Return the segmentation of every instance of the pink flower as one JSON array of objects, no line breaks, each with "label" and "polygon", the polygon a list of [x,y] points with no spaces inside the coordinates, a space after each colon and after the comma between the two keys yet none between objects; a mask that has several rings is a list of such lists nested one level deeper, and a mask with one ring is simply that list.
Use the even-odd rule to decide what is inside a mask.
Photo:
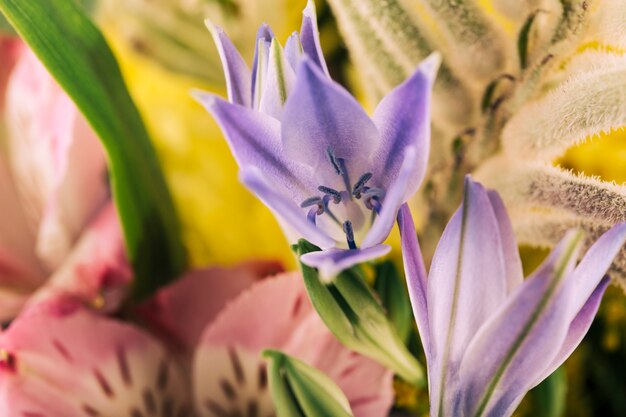
[{"label": "pink flower", "polygon": [[141,315],[161,337],[155,337],[136,327],[101,315],[68,298],[48,301],[30,308],[0,336],[0,415],[18,415],[60,417],[116,415],[143,416],[194,416],[218,417],[232,415],[267,417],[274,414],[264,363],[259,356],[262,349],[275,348],[297,357],[327,373],[345,392],[356,417],[378,417],[386,414],[392,403],[391,372],[370,360],[347,350],[329,333],[311,307],[300,277],[295,274],[285,274],[262,280],[245,268],[235,270],[213,269],[192,273],[159,293],[141,309]]},{"label": "pink flower", "polygon": [[[54,290],[71,290],[90,299],[98,297],[104,283],[126,283],[131,275],[124,253],[121,231],[110,199],[105,154],[97,138],[77,109],[30,50],[18,41],[0,38],[0,92],[3,129],[0,134],[6,154],[0,155],[0,287],[0,319],[5,320],[14,317],[33,292],[49,281]],[[93,273],[84,274],[85,267]]]}]

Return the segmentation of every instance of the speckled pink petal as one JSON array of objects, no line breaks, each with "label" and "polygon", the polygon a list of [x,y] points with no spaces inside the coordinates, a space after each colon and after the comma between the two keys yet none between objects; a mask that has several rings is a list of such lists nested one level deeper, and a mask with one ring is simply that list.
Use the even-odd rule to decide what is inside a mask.
[{"label": "speckled pink petal", "polygon": [[96,136],[71,101],[29,49],[22,52],[8,83],[7,88],[6,113],[11,164],[16,181],[20,186],[19,193],[33,231],[37,231],[37,252],[50,269],[57,268],[68,254],[81,231],[109,197],[109,189],[106,177],[106,161],[102,147]]},{"label": "speckled pink petal", "polygon": [[197,343],[202,332],[207,324],[212,321],[229,302],[261,278],[281,272],[283,269],[281,263],[274,261],[251,261],[235,267],[226,268],[222,267],[214,267],[192,271],[172,284],[160,290],[154,297],[143,304],[138,308],[138,312],[143,321],[157,334],[187,354],[191,354]]},{"label": "speckled pink petal", "polygon": [[126,255],[122,231],[113,203],[109,202],[101,211],[82,234],[79,240],[63,264],[37,293],[31,302],[37,302],[43,298],[65,294],[70,294],[101,310],[108,311],[113,311],[117,309],[124,297],[132,277],[132,271]]},{"label": "speckled pink petal", "polygon": [[191,411],[188,400],[189,386],[181,371],[157,341],[135,327],[104,317],[87,309],[75,301],[65,299],[46,302],[30,309],[13,323],[7,331],[0,336],[0,415],[7,416],[83,417],[92,416],[191,416]]},{"label": "speckled pink petal", "polygon": [[2,112],[4,108],[4,98],[7,81],[21,50],[23,47],[23,43],[16,37],[0,35],[0,112]]},{"label": "speckled pink petal", "polygon": [[0,321],[9,320],[17,314],[25,300],[45,280],[46,275],[34,251],[34,234],[28,226],[13,183],[13,179],[2,156],[0,156],[0,291]]},{"label": "speckled pink petal", "polygon": [[[238,411],[244,414],[252,402],[261,407],[268,395],[266,387],[262,385],[264,369],[258,359],[262,350],[268,348],[278,349],[301,359],[327,373],[335,380],[348,396],[356,417],[382,416],[392,403],[391,373],[371,361],[345,349],[329,332],[314,311],[309,301],[300,275],[296,273],[283,275],[257,283],[225,308],[213,323],[209,325],[203,334],[195,355],[193,373],[195,400],[199,410],[204,407],[202,416],[213,417],[220,415],[206,407],[210,401],[214,410],[219,407],[230,412]],[[221,356],[224,360],[218,361]]]},{"label": "speckled pink petal", "polygon": [[289,342],[283,349],[285,353],[295,356],[308,363],[325,373],[338,384],[348,399],[355,417],[375,417],[386,416],[393,402],[394,396],[392,382],[394,373],[372,360],[347,349],[336,339],[323,323],[317,314],[309,314],[293,334]]}]

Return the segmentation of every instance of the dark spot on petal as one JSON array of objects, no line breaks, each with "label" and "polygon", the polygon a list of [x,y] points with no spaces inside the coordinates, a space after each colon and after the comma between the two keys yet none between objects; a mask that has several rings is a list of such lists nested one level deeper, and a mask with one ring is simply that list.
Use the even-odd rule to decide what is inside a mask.
[{"label": "dark spot on petal", "polygon": [[205,407],[212,413],[217,417],[231,417],[231,414],[221,406],[217,403],[209,399],[208,398],[205,402]]},{"label": "dark spot on petal", "polygon": [[95,377],[100,387],[103,392],[107,397],[111,398],[115,395],[109,383],[98,369],[97,368],[93,370],[94,377]]},{"label": "dark spot on petal", "polygon": [[42,413],[36,412],[30,412],[26,411],[22,413],[23,417],[45,417]]},{"label": "dark spot on petal", "polygon": [[66,361],[72,363],[73,359],[67,348],[63,343],[56,339],[55,338],[52,342],[54,347],[61,355]]},{"label": "dark spot on petal", "polygon": [[258,417],[259,415],[259,408],[258,404],[256,400],[250,400],[248,403],[246,417]]},{"label": "dark spot on petal", "polygon": [[163,359],[160,365],[159,370],[157,376],[157,386],[159,390],[163,391],[167,387],[169,376],[169,372],[167,360]]},{"label": "dark spot on petal", "polygon": [[89,405],[85,404],[83,404],[82,407],[82,409],[88,416],[93,417],[99,417],[100,415],[100,413],[95,409]]},{"label": "dark spot on petal", "polygon": [[344,378],[346,377],[358,368],[358,364],[352,364],[344,369],[341,373],[340,376],[340,378]]},{"label": "dark spot on petal", "polygon": [[119,369],[122,379],[127,387],[130,387],[132,384],[132,380],[130,370],[127,359],[125,349],[121,346],[116,349],[116,355]]},{"label": "dark spot on petal", "polygon": [[143,413],[138,409],[137,408],[133,408],[130,412],[130,417],[144,417]]},{"label": "dark spot on petal", "polygon": [[350,400],[350,404],[352,408],[358,407],[366,404],[373,401],[377,400],[377,396],[366,396],[368,397],[353,398]]},{"label": "dark spot on petal", "polygon": [[174,402],[171,397],[166,397],[163,399],[162,406],[162,413],[161,413],[163,417],[173,417],[174,409]]},{"label": "dark spot on petal", "polygon": [[299,295],[294,304],[292,309],[292,313],[291,314],[293,318],[297,317],[301,309],[303,302],[303,296],[301,295]]},{"label": "dark spot on petal", "polygon": [[264,363],[259,363],[258,372],[258,389],[262,391],[266,389],[268,384],[267,371],[266,367]]},{"label": "dark spot on petal", "polygon": [[240,360],[236,351],[234,347],[229,347],[228,352],[229,356],[236,379],[240,386],[245,383],[245,376]]},{"label": "dark spot on petal", "polygon": [[177,417],[193,417],[193,411],[192,407],[188,404],[183,404],[185,405],[182,405],[178,413]]},{"label": "dark spot on petal", "polygon": [[143,399],[145,408],[148,412],[150,414],[156,414],[156,404],[154,396],[151,390],[147,388],[146,388],[143,393]]},{"label": "dark spot on petal", "polygon": [[225,379],[220,379],[219,384],[226,397],[231,401],[235,400],[237,396],[237,394],[235,390],[229,381]]}]

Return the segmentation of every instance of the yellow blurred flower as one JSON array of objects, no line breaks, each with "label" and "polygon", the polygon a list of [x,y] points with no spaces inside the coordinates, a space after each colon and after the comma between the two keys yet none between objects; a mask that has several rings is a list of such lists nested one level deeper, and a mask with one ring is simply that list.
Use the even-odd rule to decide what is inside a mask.
[{"label": "yellow blurred flower", "polygon": [[[294,261],[289,247],[271,213],[239,183],[237,177],[237,167],[217,126],[206,113],[189,95],[190,89],[201,87],[216,91],[219,87],[205,85],[193,78],[169,72],[154,62],[140,56],[131,50],[127,43],[115,32],[104,28],[118,58],[131,93],[142,114],[154,140],[181,219],[184,240],[189,250],[191,261],[194,266],[209,264],[232,264],[247,258],[278,258],[291,267]],[[206,41],[211,42],[208,32]]]}]

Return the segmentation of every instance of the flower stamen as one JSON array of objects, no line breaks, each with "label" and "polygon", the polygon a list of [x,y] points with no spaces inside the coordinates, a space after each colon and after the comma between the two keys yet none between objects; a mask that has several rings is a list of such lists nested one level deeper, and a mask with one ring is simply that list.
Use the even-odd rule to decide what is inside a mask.
[{"label": "flower stamen", "polygon": [[327,154],[329,159],[334,168],[337,175],[341,175],[343,179],[346,190],[348,193],[348,197],[352,200],[352,196],[349,192],[351,188],[351,184],[348,172],[345,164],[345,160],[342,158],[337,158],[331,148],[327,148]]},{"label": "flower stamen", "polygon": [[352,195],[356,197],[358,199],[362,198],[361,197],[362,192],[366,191],[369,189],[365,184],[371,179],[373,175],[371,172],[367,172],[360,177],[355,184],[353,188]]},{"label": "flower stamen", "polygon": [[321,192],[327,195],[332,197],[335,204],[336,203],[337,204],[341,202],[342,198],[342,196],[340,192],[332,188],[324,186],[319,186],[318,189]]}]

